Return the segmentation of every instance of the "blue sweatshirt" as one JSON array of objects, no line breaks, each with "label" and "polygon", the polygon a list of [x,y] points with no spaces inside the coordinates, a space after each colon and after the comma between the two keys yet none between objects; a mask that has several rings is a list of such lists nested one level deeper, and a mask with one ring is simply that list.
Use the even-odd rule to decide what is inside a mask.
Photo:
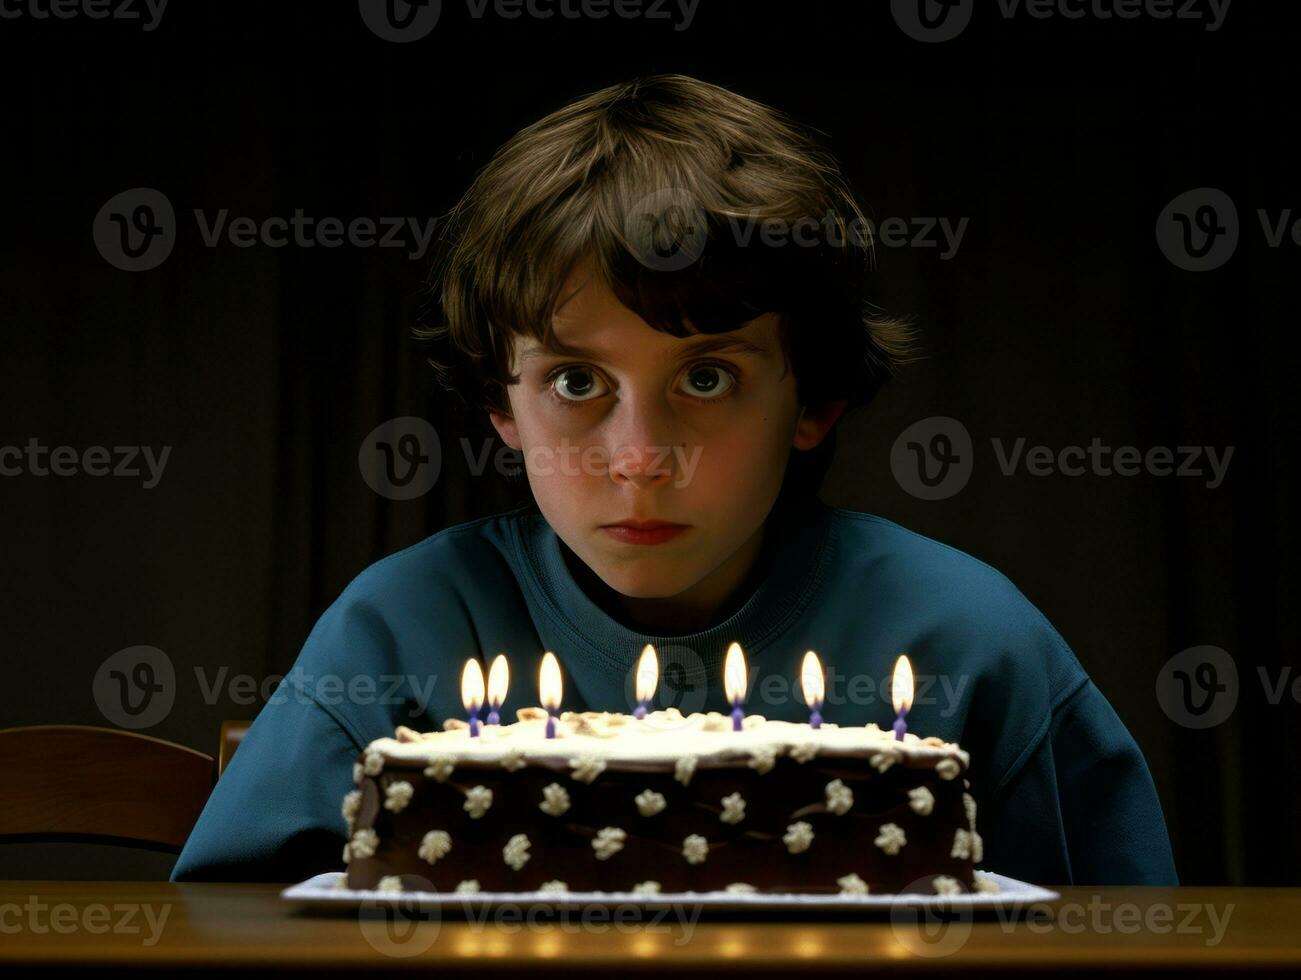
[{"label": "blue sweatshirt", "polygon": [[536,678],[543,651],[554,651],[564,671],[563,710],[632,710],[634,665],[646,642],[655,644],[662,674],[657,705],[673,703],[684,711],[730,710],[723,691],[723,657],[732,640],[741,643],[748,667],[747,713],[796,722],[808,718],[798,681],[804,651],[816,650],[826,671],[825,720],[842,726],[892,723],[889,683],[897,655],[907,652],[917,675],[917,698],[907,720],[909,731],[959,742],[971,755],[970,780],[985,848],[984,868],[1040,884],[1176,884],[1176,875],[1162,812],[1145,759],[1120,719],[1052,625],[1001,573],[973,557],[880,517],[813,501],[773,512],[744,604],[716,626],[694,633],[650,635],[629,628],[590,597],[572,573],[577,560],[534,507],[525,507],[447,528],[365,569],[320,617],[290,672],[257,716],[208,801],[172,872],[172,880],[296,881],[343,866],[343,797],[353,786],[353,762],[365,745],[403,725],[428,732],[462,715],[459,675],[465,658],[508,655],[512,682],[501,718],[513,722],[516,708],[540,704]]}]

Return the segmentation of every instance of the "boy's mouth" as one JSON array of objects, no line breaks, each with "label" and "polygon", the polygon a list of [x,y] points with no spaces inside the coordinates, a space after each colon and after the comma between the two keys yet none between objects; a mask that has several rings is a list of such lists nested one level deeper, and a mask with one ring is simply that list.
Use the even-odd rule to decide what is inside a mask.
[{"label": "boy's mouth", "polygon": [[631,519],[613,524],[602,525],[601,530],[616,540],[636,544],[657,544],[670,540],[689,528],[687,525],[657,520],[640,521]]},{"label": "boy's mouth", "polygon": [[686,527],[686,525],[660,520],[641,520],[629,519],[602,526],[611,527],[625,527],[640,530],[650,530],[665,527]]}]

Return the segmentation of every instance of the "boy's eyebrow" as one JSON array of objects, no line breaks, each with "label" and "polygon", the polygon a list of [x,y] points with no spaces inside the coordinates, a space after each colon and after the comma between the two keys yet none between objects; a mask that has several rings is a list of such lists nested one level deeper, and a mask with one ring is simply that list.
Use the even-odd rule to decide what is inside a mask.
[{"label": "boy's eyebrow", "polygon": [[[712,335],[689,344],[679,355],[681,359],[705,353],[721,353],[726,352],[764,355],[768,353],[767,348],[746,339],[732,336]],[[522,361],[550,355],[600,360],[600,353],[580,346],[570,345],[553,338],[550,344],[539,346],[526,351],[521,356]]]}]

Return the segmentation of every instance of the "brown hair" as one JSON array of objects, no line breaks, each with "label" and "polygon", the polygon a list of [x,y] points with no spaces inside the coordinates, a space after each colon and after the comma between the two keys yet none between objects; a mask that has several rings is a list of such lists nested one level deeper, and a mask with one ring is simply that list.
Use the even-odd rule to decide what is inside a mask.
[{"label": "brown hair", "polygon": [[[552,317],[569,273],[588,261],[621,300],[656,329],[677,337],[733,330],[765,312],[783,313],[782,338],[788,366],[795,371],[801,403],[813,412],[842,397],[853,406],[866,404],[910,353],[911,330],[906,322],[879,314],[866,298],[872,254],[867,222],[834,161],[805,131],[775,110],[699,79],[670,73],[613,85],[577,100],[518,132],[496,152],[449,215],[439,239],[432,286],[444,321],[416,332],[437,347],[430,361],[442,385],[457,397],[460,409],[510,411],[505,386],[519,380],[510,370],[513,338],[526,335],[552,347]],[[835,446],[831,436],[803,462],[799,493],[815,492]]]}]

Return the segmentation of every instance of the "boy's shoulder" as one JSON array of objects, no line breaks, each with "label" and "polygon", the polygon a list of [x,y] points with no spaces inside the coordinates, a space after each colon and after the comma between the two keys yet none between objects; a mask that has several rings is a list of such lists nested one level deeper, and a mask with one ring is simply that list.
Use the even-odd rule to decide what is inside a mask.
[{"label": "boy's shoulder", "polygon": [[[319,657],[338,644],[316,642],[343,636],[357,641],[390,637],[396,633],[423,634],[466,626],[474,615],[491,615],[510,609],[519,589],[512,560],[512,523],[529,520],[523,507],[449,526],[362,568],[342,589],[318,618],[305,647]],[[365,644],[356,641],[349,648],[359,656]]]},{"label": "boy's shoulder", "polygon": [[389,599],[410,589],[427,598],[431,586],[446,585],[455,587],[504,573],[510,574],[511,526],[529,520],[531,514],[524,506],[448,526],[400,550],[377,560],[360,571],[341,592],[340,599],[356,600],[382,596]]},{"label": "boy's shoulder", "polygon": [[1007,576],[990,564],[963,550],[876,514],[837,507],[828,507],[834,532],[845,559],[858,565],[864,570],[913,577],[921,584],[961,586],[968,590],[974,589],[984,599],[1024,597]]},{"label": "boy's shoulder", "polygon": [[839,574],[853,577],[869,595],[880,596],[883,608],[908,608],[907,616],[922,629],[947,637],[953,645],[969,655],[1003,661],[1003,667],[1024,672],[1027,657],[1039,657],[1052,690],[1065,691],[1087,676],[1077,657],[1045,614],[999,569],[966,551],[875,514],[831,507]]}]

